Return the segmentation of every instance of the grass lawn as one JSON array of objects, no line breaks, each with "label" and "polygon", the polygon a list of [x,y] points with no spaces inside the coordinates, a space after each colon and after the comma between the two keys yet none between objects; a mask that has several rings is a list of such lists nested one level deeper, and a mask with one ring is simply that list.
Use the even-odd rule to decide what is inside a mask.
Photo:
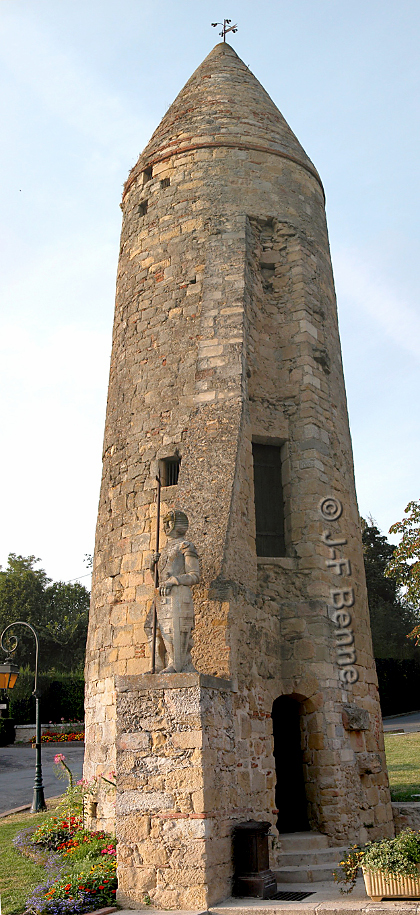
[{"label": "grass lawn", "polygon": [[412,797],[416,794],[420,796],[420,733],[415,732],[396,735],[385,735],[385,742],[386,757],[390,782],[392,801],[420,801],[420,797]]},{"label": "grass lawn", "polygon": [[25,910],[25,901],[34,887],[42,883],[47,879],[45,869],[14,849],[12,842],[15,835],[21,830],[30,825],[38,825],[51,815],[53,809],[56,805],[57,801],[48,800],[48,812],[36,814],[23,813],[0,819],[0,858],[1,862],[0,881],[1,911],[3,915],[19,915]]}]

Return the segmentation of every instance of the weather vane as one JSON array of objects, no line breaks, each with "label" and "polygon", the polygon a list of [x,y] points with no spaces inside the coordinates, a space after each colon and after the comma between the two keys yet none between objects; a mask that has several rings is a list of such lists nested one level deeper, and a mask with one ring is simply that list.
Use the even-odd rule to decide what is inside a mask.
[{"label": "weather vane", "polygon": [[226,40],[226,34],[229,32],[237,33],[238,29],[236,24],[232,26],[230,24],[232,20],[230,19],[224,19],[223,23],[217,22],[211,23],[212,27],[217,27],[217,25],[222,25],[222,31],[219,33],[225,43]]}]

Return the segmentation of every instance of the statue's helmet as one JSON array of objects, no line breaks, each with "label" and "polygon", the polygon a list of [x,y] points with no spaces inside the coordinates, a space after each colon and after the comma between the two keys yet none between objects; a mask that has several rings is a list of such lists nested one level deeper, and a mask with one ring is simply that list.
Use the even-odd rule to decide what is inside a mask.
[{"label": "statue's helmet", "polygon": [[179,510],[172,510],[167,513],[163,519],[164,523],[169,525],[171,530],[174,530],[182,536],[186,533],[189,523],[187,515],[183,511]]}]

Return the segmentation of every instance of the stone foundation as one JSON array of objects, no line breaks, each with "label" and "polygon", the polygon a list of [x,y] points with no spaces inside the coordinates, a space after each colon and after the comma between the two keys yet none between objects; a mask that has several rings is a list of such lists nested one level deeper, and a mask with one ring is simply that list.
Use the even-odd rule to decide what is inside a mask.
[{"label": "stone foundation", "polygon": [[233,719],[233,696],[231,683],[221,679],[191,674],[121,677],[117,679],[117,814],[119,903],[132,906],[144,902],[147,893],[154,906],[165,908],[191,908],[210,905],[230,896],[232,872],[231,832],[240,806],[240,789],[236,786]]},{"label": "stone foundation", "polygon": [[396,835],[404,829],[408,828],[416,831],[420,831],[420,803],[416,802],[392,802],[392,808]]}]

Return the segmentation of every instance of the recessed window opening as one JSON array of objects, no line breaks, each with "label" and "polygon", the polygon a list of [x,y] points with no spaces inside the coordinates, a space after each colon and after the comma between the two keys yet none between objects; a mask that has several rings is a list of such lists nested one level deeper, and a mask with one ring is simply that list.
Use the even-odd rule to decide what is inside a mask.
[{"label": "recessed window opening", "polygon": [[254,492],[256,523],[256,548],[257,556],[264,557],[277,557],[286,555],[284,528],[284,502],[281,471],[281,451],[280,446],[252,443],[254,469]]},{"label": "recessed window opening", "polygon": [[178,482],[181,460],[180,456],[174,456],[172,457],[163,459],[159,463],[160,467],[161,481],[163,487],[178,485]]},{"label": "recessed window opening", "polygon": [[144,169],[142,173],[143,177],[143,185],[149,182],[152,178],[152,166],[149,166]]},{"label": "recessed window opening", "polygon": [[161,188],[166,188],[170,186],[170,178],[168,177],[164,177],[160,182]]},{"label": "recessed window opening", "polygon": [[139,216],[143,216],[146,215],[148,208],[148,202],[149,201],[145,200],[139,204],[138,211]]}]

